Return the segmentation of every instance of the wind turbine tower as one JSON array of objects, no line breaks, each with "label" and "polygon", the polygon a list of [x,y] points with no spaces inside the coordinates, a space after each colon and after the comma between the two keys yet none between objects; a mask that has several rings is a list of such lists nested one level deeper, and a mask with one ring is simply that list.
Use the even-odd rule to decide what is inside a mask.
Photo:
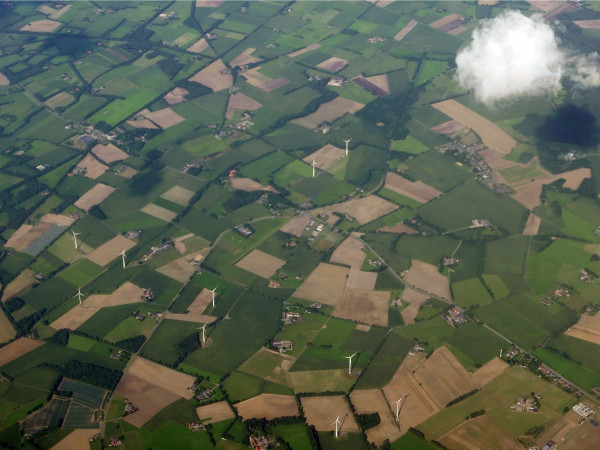
[{"label": "wind turbine tower", "polygon": [[73,235],[74,243],[74,245],[76,250],[78,249],[78,245],[76,236],[80,235],[82,233],[77,233],[72,230],[71,231]]},{"label": "wind turbine tower", "polygon": [[74,297],[78,297],[79,303],[81,307],[82,304],[82,300],[83,294],[81,292],[80,288],[78,288],[78,292],[77,293]]},{"label": "wind turbine tower", "polygon": [[335,423],[334,421],[335,429],[335,438],[338,438],[338,431],[339,431],[338,427],[341,423],[339,419],[339,416],[337,416]]},{"label": "wind turbine tower", "polygon": [[201,327],[202,331],[202,344],[204,345],[206,341],[205,329],[208,324],[205,324]]},{"label": "wind turbine tower", "polygon": [[315,161],[313,158],[312,163],[312,176],[314,179],[315,175]]},{"label": "wind turbine tower", "polygon": [[349,149],[348,146],[349,142],[353,139],[347,139],[349,140],[344,140],[344,141],[346,145],[345,152],[345,156],[347,157],[349,153]]},{"label": "wind turbine tower", "polygon": [[349,359],[349,375],[351,375],[352,362],[352,358],[359,352],[356,352],[352,355],[344,358]]},{"label": "wind turbine tower", "polygon": [[126,251],[125,249],[121,252],[122,258],[122,265],[125,270],[126,266]]},{"label": "wind turbine tower", "polygon": [[215,304],[216,290],[218,287],[219,286],[215,287],[212,291],[211,289],[212,295],[212,305],[214,308]]}]

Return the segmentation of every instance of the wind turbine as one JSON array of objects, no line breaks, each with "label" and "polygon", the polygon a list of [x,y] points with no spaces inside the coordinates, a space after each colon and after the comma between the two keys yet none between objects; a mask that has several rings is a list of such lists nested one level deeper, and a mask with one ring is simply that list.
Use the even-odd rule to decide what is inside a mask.
[{"label": "wind turbine", "polygon": [[358,352],[356,352],[352,355],[344,358],[349,359],[349,375],[351,375],[352,359]]},{"label": "wind turbine", "polygon": [[82,233],[77,233],[72,230],[71,231],[73,235],[74,243],[76,251],[78,248],[78,246],[76,236],[80,235]]},{"label": "wind turbine", "polygon": [[312,176],[314,179],[315,175],[315,163],[316,165],[314,158],[312,161]]},{"label": "wind turbine", "polygon": [[216,295],[215,292],[218,287],[219,286],[215,287],[212,291],[211,289],[212,295],[212,305],[214,308],[215,304],[215,299]]},{"label": "wind turbine", "polygon": [[400,399],[396,401],[396,420],[399,421],[399,416],[401,408],[402,407],[404,403],[403,403],[410,393],[410,392],[405,395],[401,397],[400,398]]},{"label": "wind turbine", "polygon": [[335,422],[334,421],[335,429],[335,438],[338,438],[338,425],[342,423],[340,422],[339,418],[339,415],[338,415]]},{"label": "wind turbine", "polygon": [[81,292],[80,288],[78,288],[78,291],[76,295],[74,295],[74,297],[78,297],[79,303],[81,307],[82,304],[82,300],[83,294]]},{"label": "wind turbine", "polygon": [[347,157],[349,153],[348,145],[349,143],[352,139],[347,139],[349,140],[344,140],[344,141],[346,145],[345,152],[345,156]]},{"label": "wind turbine", "polygon": [[[208,324],[205,324],[201,327],[202,331],[202,344],[205,344],[206,340],[205,329]],[[200,329],[199,327],[198,329]]]},{"label": "wind turbine", "polygon": [[126,257],[126,249],[125,249],[121,252],[122,258],[122,265],[125,270],[126,267],[126,261],[125,263]]}]

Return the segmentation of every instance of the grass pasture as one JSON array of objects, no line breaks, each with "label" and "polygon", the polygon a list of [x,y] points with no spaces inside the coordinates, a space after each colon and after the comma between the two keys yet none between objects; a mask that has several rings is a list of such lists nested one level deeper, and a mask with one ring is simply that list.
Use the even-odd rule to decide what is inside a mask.
[{"label": "grass pasture", "polygon": [[472,305],[484,305],[492,302],[493,300],[483,284],[478,278],[473,278],[468,280],[458,282],[451,285],[453,298],[458,305],[464,308],[467,308]]}]

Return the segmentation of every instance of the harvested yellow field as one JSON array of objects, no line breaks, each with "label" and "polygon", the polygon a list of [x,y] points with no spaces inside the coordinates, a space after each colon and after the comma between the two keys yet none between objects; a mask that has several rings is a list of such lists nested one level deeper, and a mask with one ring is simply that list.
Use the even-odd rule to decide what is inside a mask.
[{"label": "harvested yellow field", "polygon": [[495,124],[487,119],[454,100],[446,100],[431,105],[441,112],[474,131],[478,134],[484,144],[489,148],[503,155],[509,154],[516,145],[516,141],[507,133]]},{"label": "harvested yellow field", "polygon": [[381,421],[379,425],[366,430],[367,441],[377,446],[381,446],[386,440],[393,442],[403,434],[400,431],[397,423],[380,389],[370,389],[368,390],[353,390],[350,395],[350,400],[354,407],[357,415],[378,413]]},{"label": "harvested yellow field", "polygon": [[418,23],[417,21],[413,20],[412,20],[404,27],[394,36],[394,40],[399,41],[401,41],[412,30]]},{"label": "harvested yellow field", "polygon": [[4,74],[0,73],[0,86],[10,85],[10,81]]},{"label": "harvested yellow field", "polygon": [[384,232],[400,234],[414,234],[418,233],[418,231],[406,225],[401,223],[397,223],[397,224],[391,226],[387,225],[382,227],[377,230],[379,232]]},{"label": "harvested yellow field", "polygon": [[105,145],[99,144],[95,145],[92,149],[92,153],[101,160],[108,164],[117,161],[127,159],[129,155],[112,144],[108,143],[110,144]]},{"label": "harvested yellow field", "polygon": [[342,58],[336,57],[332,57],[317,65],[318,68],[324,69],[332,72],[336,72],[340,70],[350,63],[348,61]]},{"label": "harvested yellow field", "polygon": [[289,80],[282,78],[273,79],[259,72],[260,66],[247,70],[240,74],[246,79],[248,83],[266,92],[270,92],[288,84]]},{"label": "harvested yellow field", "polygon": [[252,418],[258,419],[263,418],[270,420],[280,417],[285,417],[298,416],[299,412],[295,397],[290,395],[270,394],[264,393],[234,405],[239,415],[244,420]]},{"label": "harvested yellow field", "polygon": [[[557,421],[549,428],[545,430],[538,438],[537,442],[539,447],[542,448],[548,441],[552,440],[555,442],[561,442],[577,428],[579,424],[579,420],[569,420],[566,415]],[[577,418],[580,419],[580,416],[577,415]],[[569,411],[575,413],[573,411]]]},{"label": "harvested yellow field", "polygon": [[51,33],[63,24],[53,20],[46,19],[37,21],[31,22],[26,25],[20,28],[20,31],[39,33]]},{"label": "harvested yellow field", "polygon": [[185,244],[185,240],[189,239],[195,236],[193,233],[189,233],[182,236],[175,238],[174,248],[182,255],[186,253],[187,248]]},{"label": "harvested yellow field", "polygon": [[344,267],[337,266],[324,263],[320,263],[318,267],[308,276],[301,286],[295,292],[294,296],[304,299],[336,306],[341,298],[344,290],[349,269]]},{"label": "harvested yellow field", "polygon": [[3,303],[12,298],[20,295],[27,291],[36,281],[32,274],[34,273],[30,268],[26,268],[14,279],[7,285],[5,286],[1,300]]},{"label": "harvested yellow field", "polygon": [[174,370],[140,357],[136,357],[129,369],[127,373],[138,377],[152,383],[160,386],[172,392],[181,397],[188,399],[192,398],[194,394],[187,389],[194,384],[196,377],[182,373],[178,371]]},{"label": "harvested yellow field", "polygon": [[107,166],[101,163],[95,158],[91,154],[87,154],[77,165],[76,167],[81,168],[85,168],[86,170],[85,176],[92,179],[95,179],[101,176],[108,168]]},{"label": "harvested yellow field", "polygon": [[186,119],[178,114],[170,108],[167,107],[147,114],[144,116],[163,129],[167,129],[180,123],[185,121]]},{"label": "harvested yellow field", "polygon": [[178,214],[175,212],[154,204],[153,203],[149,203],[141,209],[141,211],[166,222],[171,222]]},{"label": "harvested yellow field", "polygon": [[445,299],[450,300],[452,299],[448,278],[445,276],[439,273],[437,267],[418,260],[413,259],[411,267],[404,278],[411,285],[424,291]]},{"label": "harvested yellow field", "polygon": [[201,39],[197,41],[185,50],[189,52],[196,53],[200,53],[209,48],[209,45],[205,38],[201,38]]},{"label": "harvested yellow field", "polygon": [[190,81],[202,84],[210,88],[215,92],[230,88],[233,84],[233,78],[229,71],[221,59],[217,59],[217,60],[188,79]]},{"label": "harvested yellow field", "polygon": [[360,431],[344,395],[337,396],[323,396],[301,397],[302,408],[304,412],[307,424],[314,426],[317,431],[331,431],[336,429],[334,423],[338,415],[341,423],[339,432],[345,432]]},{"label": "harvested yellow field", "polygon": [[195,194],[194,192],[179,186],[174,186],[160,196],[165,199],[180,205],[182,206],[186,206]]},{"label": "harvested yellow field", "polygon": [[600,29],[600,20],[596,19],[594,20],[580,20],[574,21],[572,22],[581,28],[586,29]]},{"label": "harvested yellow field", "polygon": [[188,313],[196,315],[198,314],[202,314],[208,305],[212,303],[212,291],[208,289],[204,288],[198,295],[194,300],[187,310]]},{"label": "harvested yellow field", "polygon": [[142,301],[143,290],[144,289],[128,281],[127,281],[109,295],[92,295],[85,300],[84,303],[87,307],[94,308],[125,305],[126,304],[137,303]]},{"label": "harvested yellow field", "polygon": [[237,177],[231,178],[231,186],[235,189],[246,191],[262,191],[279,192],[271,186],[264,186],[257,182],[249,178]]},{"label": "harvested yellow field", "polygon": [[253,250],[243,258],[235,264],[236,266],[261,277],[265,278],[269,278],[278,270],[286,264],[286,261],[256,249]]},{"label": "harvested yellow field", "polygon": [[196,271],[196,267],[192,265],[188,256],[184,256],[157,268],[157,272],[161,273],[173,279],[182,283],[188,282],[190,278]]},{"label": "harvested yellow field", "polygon": [[41,217],[40,222],[48,223],[53,224],[59,225],[67,227],[72,225],[76,220],[72,218],[61,214],[55,214],[49,213]]},{"label": "harvested yellow field", "polygon": [[310,218],[309,216],[301,216],[293,219],[288,222],[280,228],[280,231],[299,237],[301,236],[309,222]]},{"label": "harvested yellow field", "polygon": [[61,17],[64,14],[71,9],[72,5],[70,3],[69,5],[63,6],[57,11],[49,15],[49,18],[52,19],[57,19]]},{"label": "harvested yellow field", "polygon": [[566,331],[564,334],[584,340],[595,343],[600,345],[600,313],[596,313],[594,316],[582,315],[577,323]]},{"label": "harvested yellow field", "polygon": [[419,312],[421,307],[430,297],[426,295],[409,288],[405,288],[402,294],[402,298],[401,298],[403,302],[408,302],[409,304],[401,313],[404,322],[407,325],[415,323],[415,320]]},{"label": "harvested yellow field", "polygon": [[176,105],[185,102],[187,99],[184,97],[190,92],[183,88],[179,87],[175,87],[175,88],[163,96],[164,100],[170,105]]},{"label": "harvested yellow field", "polygon": [[22,337],[0,348],[0,366],[3,366],[18,358],[43,345],[45,342],[23,337]]},{"label": "harvested yellow field", "polygon": [[388,313],[390,293],[382,291],[368,291],[346,287],[343,293],[341,300],[331,316],[366,324],[387,327],[388,323]]},{"label": "harvested yellow field", "polygon": [[335,212],[348,215],[355,219],[359,224],[363,225],[377,219],[382,216],[390,213],[399,208],[395,204],[375,195],[369,195],[368,197],[356,198],[343,203],[336,204],[315,210],[315,214],[323,213],[330,216]]},{"label": "harvested yellow field", "polygon": [[4,245],[5,247],[14,248],[19,251],[22,251],[30,245],[33,241],[43,234],[41,232],[37,237],[33,238],[27,236],[34,227],[32,225],[24,224],[19,227],[10,237]]},{"label": "harvested yellow field", "polygon": [[159,129],[159,127],[149,120],[147,119],[139,119],[139,118],[135,120],[130,120],[126,121],[127,124],[135,128],[152,129]]},{"label": "harvested yellow field", "polygon": [[228,119],[233,119],[236,109],[247,111],[254,111],[258,109],[264,105],[247,96],[241,93],[237,93],[230,96],[228,105],[226,110],[225,117]]},{"label": "harvested yellow field", "polygon": [[348,237],[335,249],[330,258],[331,263],[341,264],[349,266],[354,269],[360,270],[361,267],[366,255],[362,249],[364,244],[352,237]]},{"label": "harvested yellow field", "polygon": [[91,207],[99,204],[114,192],[116,188],[100,183],[98,183],[88,191],[79,198],[74,204],[78,208],[83,210],[87,212]]},{"label": "harvested yellow field", "polygon": [[4,343],[9,341],[16,336],[16,331],[14,327],[4,312],[5,311],[0,311],[0,343]]},{"label": "harvested yellow field", "polygon": [[75,330],[78,328],[100,310],[98,308],[82,307],[78,304],[49,325],[56,330],[64,329]]},{"label": "harvested yellow field", "polygon": [[524,235],[528,235],[533,236],[537,235],[541,222],[541,218],[540,218],[531,212],[530,213],[522,233]]},{"label": "harvested yellow field", "polygon": [[316,43],[295,51],[287,55],[288,57],[293,58],[304,54],[317,49],[321,47],[323,45],[320,43]]},{"label": "harvested yellow field", "polygon": [[444,29],[447,25],[460,18],[461,16],[455,12],[433,22],[428,25],[430,26],[437,29]]},{"label": "harvested yellow field", "polygon": [[73,450],[89,448],[89,439],[98,433],[98,429],[75,429],[51,448],[53,450]]},{"label": "harvested yellow field", "polygon": [[119,171],[118,175],[124,178],[130,179],[134,177],[138,172],[139,171],[130,167],[125,167],[123,170]]},{"label": "harvested yellow field", "polygon": [[412,181],[392,172],[386,173],[385,188],[389,189],[399,194],[410,198],[422,203],[426,203],[429,201],[442,195],[443,192],[420,181]]},{"label": "harvested yellow field", "polygon": [[75,101],[75,97],[67,92],[61,92],[46,100],[45,103],[46,105],[52,108],[63,107],[69,105]]},{"label": "harvested yellow field", "polygon": [[326,145],[303,159],[306,163],[311,164],[314,159],[315,165],[321,170],[326,171],[336,165],[339,161],[345,157],[345,150],[334,146],[330,144]]},{"label": "harvested yellow field", "polygon": [[91,261],[101,266],[105,266],[116,258],[121,257],[121,252],[124,250],[128,250],[134,247],[136,243],[122,235],[118,235],[95,249],[85,257]]},{"label": "harvested yellow field", "polygon": [[351,288],[363,290],[370,291],[374,290],[376,284],[377,278],[377,272],[371,272],[363,271],[356,269],[351,269],[347,279],[346,288]]},{"label": "harvested yellow field", "polygon": [[57,10],[50,7],[46,5],[40,5],[34,10],[43,14],[48,15],[55,13]]},{"label": "harvested yellow field", "polygon": [[233,418],[235,417],[235,415],[228,403],[229,402],[224,401],[219,402],[196,408],[197,415],[204,424],[209,424],[214,423]]},{"label": "harvested yellow field", "polygon": [[249,47],[242,52],[230,62],[230,66],[233,67],[249,64],[255,63],[261,61],[261,58],[251,55],[257,49]]},{"label": "harvested yellow field", "polygon": [[372,84],[383,91],[387,94],[391,93],[390,92],[389,82],[386,74],[383,74],[379,75],[369,76],[367,77],[363,77],[363,79]]},{"label": "harvested yellow field", "polygon": [[498,357],[496,357],[490,361],[473,373],[472,372],[471,377],[476,386],[480,388],[492,381],[500,375],[505,372],[511,367],[511,366]]},{"label": "harvested yellow field", "polygon": [[313,129],[325,122],[331,123],[332,122],[348,113],[353,114],[363,108],[364,104],[340,97],[337,97],[329,102],[323,103],[320,105],[316,112],[300,118],[292,120],[291,122],[309,129]]},{"label": "harvested yellow field", "polygon": [[222,4],[226,0],[196,0],[196,4],[195,6],[199,8],[201,7],[210,8],[216,8]]},{"label": "harvested yellow field", "polygon": [[440,443],[447,448],[458,448],[472,450],[478,450],[482,448],[508,449],[521,447],[515,440],[513,436],[485,415],[465,422],[439,438]]},{"label": "harvested yellow field", "polygon": [[175,320],[187,322],[200,323],[204,324],[206,323],[210,323],[214,322],[217,318],[212,316],[200,314],[187,314],[167,313],[166,318],[171,320]]}]

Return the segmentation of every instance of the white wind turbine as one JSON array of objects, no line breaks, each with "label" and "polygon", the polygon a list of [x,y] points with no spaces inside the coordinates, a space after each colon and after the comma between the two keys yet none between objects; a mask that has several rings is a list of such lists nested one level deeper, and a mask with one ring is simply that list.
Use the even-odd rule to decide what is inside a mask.
[{"label": "white wind turbine", "polygon": [[349,142],[353,139],[351,138],[352,139],[344,140],[344,141],[346,145],[345,152],[345,156],[347,157],[349,153],[349,150],[348,146]]},{"label": "white wind turbine", "polygon": [[339,437],[338,436],[338,427],[341,423],[339,419],[339,415],[338,415],[335,422],[334,421],[335,429],[335,438]]},{"label": "white wind turbine", "polygon": [[[205,324],[201,327],[202,331],[202,344],[205,344],[206,340],[206,338],[205,329],[208,324]],[[199,327],[198,329],[200,329]]]},{"label": "white wind turbine", "polygon": [[400,398],[400,399],[396,401],[396,420],[399,421],[399,416],[401,408],[403,405],[403,399],[405,402],[405,400],[408,396],[410,392],[409,393],[401,397]]},{"label": "white wind turbine", "polygon": [[216,290],[218,287],[219,286],[215,287],[212,291],[211,289],[212,295],[212,305],[214,308],[215,304]]},{"label": "white wind turbine", "polygon": [[352,359],[358,352],[356,352],[352,355],[344,358],[349,359],[349,375],[351,375]]},{"label": "white wind turbine", "polygon": [[72,230],[71,231],[73,235],[74,243],[74,245],[76,250],[78,249],[78,245],[76,236],[80,235],[82,233],[77,233]]},{"label": "white wind turbine", "polygon": [[312,161],[312,177],[314,178],[316,173],[315,170],[315,163],[316,165],[314,158]]},{"label": "white wind turbine", "polygon": [[82,297],[84,296],[81,292],[80,288],[78,288],[78,291],[76,295],[74,295],[74,297],[78,297],[79,303],[81,307],[82,304]]},{"label": "white wind turbine", "polygon": [[125,249],[121,252],[122,260],[122,265],[125,270],[126,266],[126,249]]}]

